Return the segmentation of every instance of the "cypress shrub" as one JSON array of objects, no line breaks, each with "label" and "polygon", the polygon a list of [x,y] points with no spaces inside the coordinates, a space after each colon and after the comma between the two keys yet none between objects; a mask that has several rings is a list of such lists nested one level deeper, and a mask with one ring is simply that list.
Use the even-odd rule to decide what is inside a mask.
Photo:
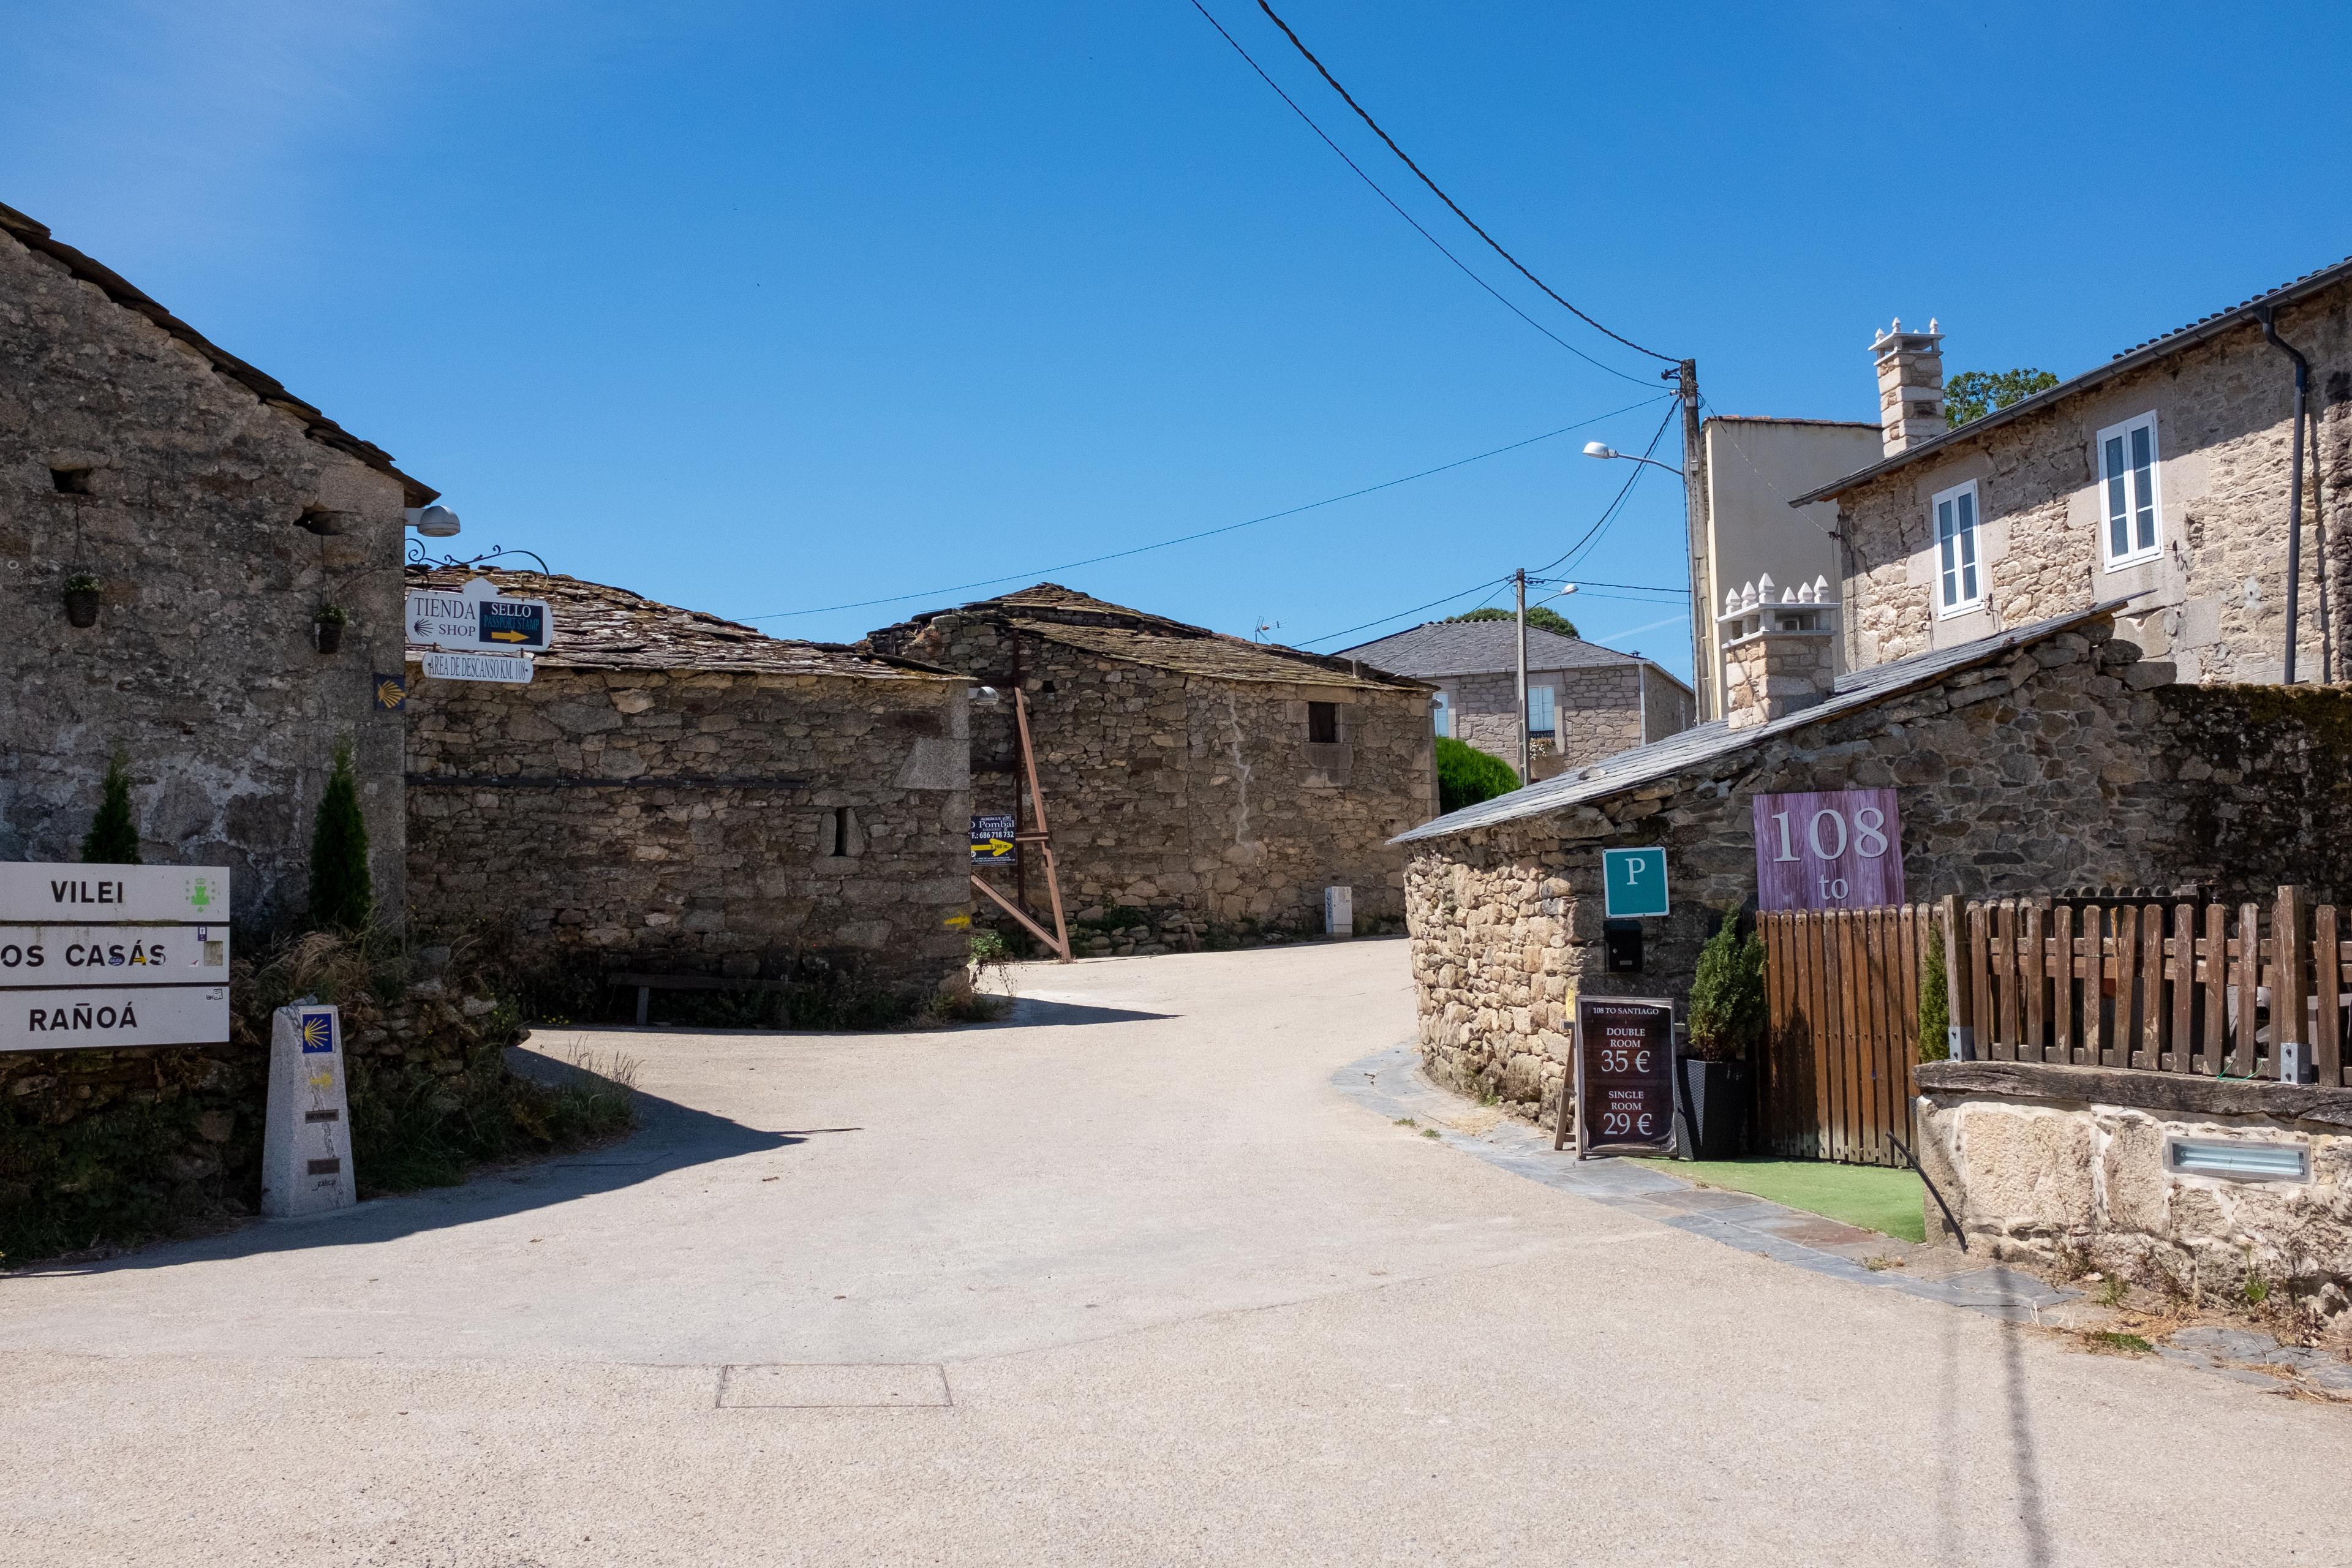
[{"label": "cypress shrub", "polygon": [[140,842],[132,810],[125,754],[119,750],[111,760],[104,780],[101,803],[81,847],[81,861],[94,864],[141,865]]},{"label": "cypress shrub", "polygon": [[1435,742],[1441,811],[1449,813],[1506,794],[1521,787],[1516,771],[1506,762],[1452,737],[1438,737]]},{"label": "cypress shrub", "polygon": [[1752,930],[1742,940],[1738,910],[1729,911],[1700,953],[1687,1004],[1689,1054],[1701,1060],[1728,1060],[1754,1046],[1763,1037],[1769,1023],[1769,1004],[1765,982],[1765,948],[1759,932]]},{"label": "cypress shrub", "polygon": [[360,805],[350,742],[338,746],[333,767],[317,811],[310,865],[310,919],[315,927],[356,931],[366,927],[373,909],[373,892],[368,863],[368,837]]},{"label": "cypress shrub", "polygon": [[1948,973],[1940,926],[1930,925],[1922,970],[1918,1011],[1918,1055],[1921,1061],[1945,1060],[1949,1057],[1948,1027],[1949,1020]]}]

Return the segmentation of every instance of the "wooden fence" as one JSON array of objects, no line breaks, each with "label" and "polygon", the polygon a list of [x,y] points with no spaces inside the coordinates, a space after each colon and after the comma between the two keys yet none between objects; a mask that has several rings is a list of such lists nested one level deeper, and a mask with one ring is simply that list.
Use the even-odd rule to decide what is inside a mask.
[{"label": "wooden fence", "polygon": [[1775,911],[1758,917],[1766,945],[1769,1037],[1756,1074],[1759,1151],[1786,1157],[1888,1165],[1906,1163],[1892,1140],[1913,1147],[1910,1068],[1916,1059],[1918,988],[1926,944],[1941,940],[1933,906],[1907,905],[1853,910]]},{"label": "wooden fence", "polygon": [[2270,905],[2147,901],[2135,906],[2028,900],[1941,905],[1937,918],[1950,925],[1952,1016],[1978,1058],[2067,1063],[2216,1076],[2276,1077],[2279,1041],[2297,1041],[2321,1085],[2345,1084],[2346,984],[2352,976],[2352,952],[2334,905],[2311,906],[2301,888],[2282,888]]}]

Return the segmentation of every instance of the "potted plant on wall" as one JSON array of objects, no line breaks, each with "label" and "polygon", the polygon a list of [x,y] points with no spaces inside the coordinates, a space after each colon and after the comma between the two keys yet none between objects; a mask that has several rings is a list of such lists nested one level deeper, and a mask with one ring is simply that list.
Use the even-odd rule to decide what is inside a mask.
[{"label": "potted plant on wall", "polygon": [[1761,1043],[1768,1023],[1762,939],[1752,928],[1742,937],[1740,915],[1727,910],[1719,928],[1702,951],[1687,1002],[1687,1053],[1676,1063],[1685,1125],[1685,1152],[1696,1159],[1727,1159],[1743,1152],[1750,1081],[1749,1054]]},{"label": "potted plant on wall", "polygon": [[339,605],[326,603],[320,607],[314,620],[314,633],[317,648],[323,655],[331,655],[338,652],[344,629],[349,620],[348,613]]},{"label": "potted plant on wall", "polygon": [[102,598],[102,586],[100,579],[94,574],[81,573],[68,576],[63,586],[63,598],[69,623],[75,628],[87,628],[96,624]]}]

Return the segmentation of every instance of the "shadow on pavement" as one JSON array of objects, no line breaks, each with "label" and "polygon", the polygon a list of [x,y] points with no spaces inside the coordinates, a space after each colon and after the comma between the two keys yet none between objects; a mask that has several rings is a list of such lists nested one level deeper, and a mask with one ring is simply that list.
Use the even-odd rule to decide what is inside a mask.
[{"label": "shadow on pavement", "polygon": [[639,1130],[619,1142],[517,1165],[482,1168],[459,1185],[371,1199],[351,1209],[309,1219],[254,1222],[215,1237],[157,1244],[104,1261],[25,1268],[11,1279],[99,1275],[306,1249],[373,1245],[426,1232],[505,1217],[628,1187],[670,1172],[797,1145],[819,1134],[858,1131],[854,1127],[765,1131],[636,1090]]},{"label": "shadow on pavement", "polygon": [[969,1027],[982,1029],[1077,1026],[1169,1019],[1176,1015],[1066,1003],[1031,997],[1016,997],[1012,1013],[1005,1018]]}]

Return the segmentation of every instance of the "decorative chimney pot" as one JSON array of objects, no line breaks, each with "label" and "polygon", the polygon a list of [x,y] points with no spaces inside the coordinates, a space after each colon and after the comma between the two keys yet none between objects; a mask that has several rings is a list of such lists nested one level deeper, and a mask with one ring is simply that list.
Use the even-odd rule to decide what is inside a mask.
[{"label": "decorative chimney pot", "polygon": [[1756,727],[1823,702],[1834,689],[1836,616],[1841,608],[1823,575],[1798,587],[1777,589],[1768,575],[1726,595],[1726,612],[1717,619],[1723,630],[1724,683],[1727,724],[1734,730]]},{"label": "decorative chimney pot", "polygon": [[1883,452],[1889,457],[1945,433],[1948,428],[1945,407],[1941,334],[1933,318],[1927,332],[1905,331],[1897,317],[1890,331],[1878,332],[1872,345],[1880,395]]}]

